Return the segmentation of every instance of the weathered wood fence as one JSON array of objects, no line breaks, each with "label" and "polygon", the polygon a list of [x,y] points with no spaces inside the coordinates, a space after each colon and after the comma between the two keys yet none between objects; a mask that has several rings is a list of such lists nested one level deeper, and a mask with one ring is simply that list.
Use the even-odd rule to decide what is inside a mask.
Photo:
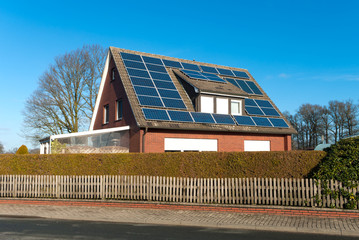
[{"label": "weathered wood fence", "polygon": [[[191,178],[144,176],[64,176],[42,175],[0,175],[0,197],[33,198],[93,199],[110,199],[176,202],[195,203],[240,204],[270,205],[293,206],[318,206],[317,199],[320,199],[324,207],[333,207],[342,208],[347,200],[340,198],[333,200],[328,197],[321,195],[321,186],[312,179],[244,178]],[[329,185],[331,189],[338,189],[342,187],[341,183],[336,181],[330,181]],[[354,193],[359,192],[359,187]]]}]

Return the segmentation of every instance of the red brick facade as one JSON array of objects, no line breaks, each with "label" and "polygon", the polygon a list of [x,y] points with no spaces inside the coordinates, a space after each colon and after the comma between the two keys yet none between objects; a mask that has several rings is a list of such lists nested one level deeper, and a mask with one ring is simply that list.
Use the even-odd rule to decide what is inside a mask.
[{"label": "red brick facade", "polygon": [[[218,151],[244,151],[244,140],[263,140],[270,141],[271,151],[287,151],[291,150],[291,135],[255,134],[231,132],[211,132],[183,130],[184,131],[174,130],[156,129],[150,128],[147,131],[138,127],[130,106],[129,101],[121,80],[114,63],[112,57],[110,57],[108,72],[101,97],[98,110],[93,128],[94,130],[124,126],[130,126],[130,152],[164,152],[164,138],[182,138],[217,139],[218,143]],[[122,108],[123,116],[121,120],[116,120],[116,101],[120,99],[122,100]],[[104,106],[109,104],[109,122],[104,125]],[[115,80],[111,81],[111,75],[112,69],[115,69]]]},{"label": "red brick facade", "polygon": [[[169,130],[153,129],[149,129],[145,135],[145,152],[164,152],[164,138],[182,138],[205,139],[217,139],[218,143],[218,151],[244,151],[244,140],[261,140],[270,141],[271,151],[287,151],[291,150],[291,139],[290,135],[269,135],[236,133],[220,132],[211,132],[189,131],[177,131]],[[143,136],[144,131],[141,129],[141,135]]]}]

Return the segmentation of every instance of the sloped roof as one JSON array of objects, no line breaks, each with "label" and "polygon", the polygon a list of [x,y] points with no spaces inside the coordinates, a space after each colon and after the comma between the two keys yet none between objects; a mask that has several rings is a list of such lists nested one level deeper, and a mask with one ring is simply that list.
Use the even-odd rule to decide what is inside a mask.
[{"label": "sloped roof", "polygon": [[[148,127],[150,128],[213,131],[277,134],[291,134],[296,132],[280,111],[246,69],[229,67],[206,63],[198,62],[153,54],[128,50],[114,47],[110,47],[109,54],[113,58],[128,98],[132,110],[138,126],[142,128]],[[196,88],[200,92],[222,95],[234,96],[245,99],[268,100],[273,107],[277,111],[279,116],[271,116],[272,120],[284,119],[288,126],[284,127],[264,127],[258,126],[240,125],[234,120],[234,124],[203,123],[195,122],[176,121],[172,119],[153,119],[149,118],[144,115],[144,109],[155,110],[160,110],[168,115],[168,111],[174,111],[190,113],[195,111],[193,104],[181,82],[184,81]],[[224,80],[220,81],[210,81],[196,79],[187,75],[181,67],[173,67],[163,64],[169,77],[163,75],[157,72],[150,71],[148,67],[160,67],[157,65],[147,64],[147,62],[140,63],[135,55],[142,56],[138,59],[144,59],[148,57],[149,61],[160,59],[163,63],[168,60],[179,62],[183,65],[193,66],[191,64],[221,69],[223,71],[228,70],[239,71],[239,73],[247,77],[226,76],[219,74],[214,74]],[[255,85],[262,94],[250,94],[229,82],[225,78],[229,78],[241,81],[247,81]],[[168,91],[157,87],[135,86],[134,80],[139,81],[146,80],[150,80],[149,84],[165,83],[171,85],[174,91]],[[153,89],[156,90],[156,94],[160,93],[159,100],[153,105],[149,105],[145,102],[149,99],[157,99],[135,93],[141,91],[146,92]],[[181,98],[173,99],[161,96],[161,94],[173,93],[177,94],[176,90]],[[147,73],[138,69],[145,63]],[[124,59],[124,56],[134,57],[137,59]],[[252,117],[262,118],[267,118],[264,116],[257,116],[253,115]],[[166,77],[165,81],[161,81],[162,76]],[[200,68],[199,74],[202,72]],[[154,106],[158,103],[158,106]],[[146,74],[146,76],[141,75]]]}]

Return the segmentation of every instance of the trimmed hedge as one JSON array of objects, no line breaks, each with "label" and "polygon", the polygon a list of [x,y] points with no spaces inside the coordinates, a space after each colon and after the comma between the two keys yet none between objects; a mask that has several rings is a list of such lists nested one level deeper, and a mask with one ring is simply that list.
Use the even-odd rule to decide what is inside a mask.
[{"label": "trimmed hedge", "polygon": [[184,177],[209,177],[213,178],[222,177],[249,177],[302,178],[307,176],[318,164],[325,156],[326,152],[316,151],[291,151],[289,152],[206,152],[196,153],[192,152],[184,153],[148,153],[144,154],[140,153],[114,154],[63,154],[41,155],[17,155],[11,154],[0,155],[0,174],[63,175],[144,175],[161,176]]},{"label": "trimmed hedge", "polygon": [[27,149],[26,145],[21,145],[17,151],[16,150],[16,154],[29,154],[28,147]]}]

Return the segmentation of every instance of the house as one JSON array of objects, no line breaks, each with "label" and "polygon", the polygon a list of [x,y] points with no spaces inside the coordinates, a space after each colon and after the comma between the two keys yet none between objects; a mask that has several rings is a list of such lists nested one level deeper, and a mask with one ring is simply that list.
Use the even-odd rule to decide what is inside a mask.
[{"label": "house", "polygon": [[111,47],[109,49],[89,132],[118,130],[122,129],[127,132],[109,143],[114,145],[119,144],[123,147],[127,147],[129,152],[161,152],[184,151],[286,151],[291,150],[291,134],[296,133],[294,129],[248,71],[244,69],[181,59]]}]

